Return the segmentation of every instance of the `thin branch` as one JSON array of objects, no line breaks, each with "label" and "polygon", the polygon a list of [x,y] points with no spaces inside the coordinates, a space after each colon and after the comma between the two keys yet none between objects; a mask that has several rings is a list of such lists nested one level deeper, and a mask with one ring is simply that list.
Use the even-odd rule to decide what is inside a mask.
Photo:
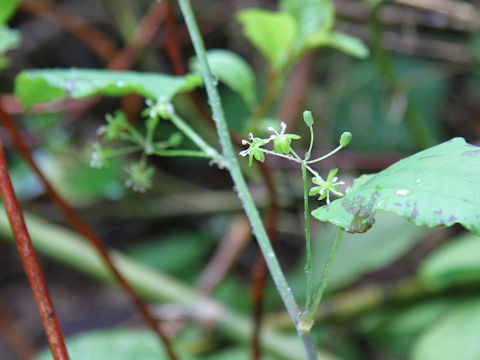
[{"label": "thin branch", "polygon": [[23,266],[30,284],[51,351],[55,360],[68,360],[69,358],[54,306],[49,294],[46,282],[34,248],[25,225],[21,209],[13,189],[9,174],[7,165],[3,150],[3,145],[0,139],[0,193],[4,203],[11,229],[13,233]]},{"label": "thin branch", "polygon": [[18,130],[8,115],[0,108],[0,120],[8,132],[16,148],[35,173],[43,185],[49,196],[62,212],[69,222],[71,226],[94,246],[121,287],[130,298],[142,315],[146,323],[159,337],[163,343],[170,359],[175,360],[176,358],[168,338],[161,330],[156,321],[150,312],[147,305],[138,295],[115,266],[109,253],[100,239],[66,201],[62,198],[48,181],[34,161],[30,151],[19,134]]},{"label": "thin branch", "polygon": [[251,237],[251,227],[245,215],[239,215],[234,217],[227,233],[222,238],[214,254],[202,272],[197,281],[196,288],[204,294],[210,294],[226,275],[234,263],[241,252],[245,248]]},{"label": "thin branch", "polygon": [[117,47],[113,41],[103,32],[93,26],[84,19],[77,15],[69,12],[56,6],[48,1],[42,0],[23,0],[20,4],[20,9],[27,12],[43,17],[49,21],[58,25],[92,49],[101,59],[107,62],[114,56],[117,51]]}]

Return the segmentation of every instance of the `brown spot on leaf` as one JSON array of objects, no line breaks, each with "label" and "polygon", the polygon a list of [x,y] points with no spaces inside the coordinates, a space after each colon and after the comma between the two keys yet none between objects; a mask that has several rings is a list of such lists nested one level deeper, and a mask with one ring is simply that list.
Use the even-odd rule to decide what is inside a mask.
[{"label": "brown spot on leaf", "polygon": [[448,220],[448,221],[453,222],[459,219],[453,215],[451,215]]},{"label": "brown spot on leaf", "polygon": [[443,211],[442,209],[438,209],[440,210],[436,210],[435,209],[434,214],[438,215],[442,215]]}]

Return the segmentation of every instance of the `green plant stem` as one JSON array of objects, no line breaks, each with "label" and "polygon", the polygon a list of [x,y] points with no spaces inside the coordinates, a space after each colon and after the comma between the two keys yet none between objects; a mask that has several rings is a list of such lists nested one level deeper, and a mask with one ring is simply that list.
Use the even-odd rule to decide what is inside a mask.
[{"label": "green plant stem", "polygon": [[304,186],[304,210],[305,232],[306,254],[306,262],[305,266],[306,280],[306,301],[305,308],[307,309],[311,306],[312,292],[312,276],[311,253],[311,241],[309,221],[309,196],[308,181],[307,172],[305,164],[302,164],[302,174]]},{"label": "green plant stem", "polygon": [[313,321],[316,313],[320,304],[323,294],[327,285],[334,258],[337,251],[343,233],[343,229],[339,228],[337,232],[336,236],[332,245],[330,251],[320,283],[318,288],[314,293],[311,305],[303,314],[302,318],[307,321]]},{"label": "green plant stem", "polygon": [[343,148],[343,146],[339,146],[333,150],[325,155],[319,158],[305,162],[308,164],[312,164],[323,160],[331,156]]},{"label": "green plant stem", "polygon": [[159,150],[154,150],[152,154],[165,157],[190,157],[211,158],[216,158],[219,156],[208,154],[202,151],[188,150],[171,150],[157,149]]},{"label": "green plant stem", "polygon": [[208,155],[213,158],[219,158],[221,157],[217,150],[212,147],[189,126],[179,115],[173,112],[170,118],[171,122],[191,140],[195,144],[204,152]]},{"label": "green plant stem", "polygon": [[[251,336],[253,327],[250,320],[240,314],[233,312],[224,305],[208,298],[193,290],[186,285],[161,272],[155,271],[133,260],[127,256],[117,251],[110,251],[114,262],[126,279],[142,297],[154,302],[167,302],[179,304],[196,309],[204,307],[212,313],[211,324],[217,322],[225,336],[237,342],[248,343]],[[33,243],[38,252],[70,267],[96,278],[113,285],[119,286],[97,251],[81,237],[74,232],[26,213],[25,221],[30,231]],[[303,360],[301,344],[294,337],[283,335],[266,326],[262,335],[262,347],[269,353],[282,359],[295,360]],[[13,243],[13,239],[4,208],[0,205],[0,239]],[[337,360],[334,356],[320,351],[318,360]]]},{"label": "green plant stem", "polygon": [[179,0],[180,7],[192,40],[206,88],[222,149],[229,171],[254,233],[261,250],[271,274],[273,280],[302,340],[307,357],[312,360],[317,359],[317,355],[311,334],[304,334],[298,326],[299,320],[299,309],[274,252],[263,224],[243,176],[236,157],[230,137],[219,95],[213,80],[206,57],[206,53],[202,38],[196,23],[189,0]]},{"label": "green plant stem", "polygon": [[308,126],[310,133],[310,142],[308,150],[305,155],[305,161],[308,161],[311,155],[312,147],[313,149],[314,137],[314,133],[313,128],[312,126]]}]

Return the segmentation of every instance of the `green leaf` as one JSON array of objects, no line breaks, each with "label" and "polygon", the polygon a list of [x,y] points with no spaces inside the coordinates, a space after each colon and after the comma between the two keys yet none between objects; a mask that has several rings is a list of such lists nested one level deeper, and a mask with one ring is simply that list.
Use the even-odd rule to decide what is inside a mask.
[{"label": "green leaf", "polygon": [[322,221],[328,221],[350,232],[366,232],[373,224],[376,210],[382,209],[399,215],[419,226],[449,226],[458,223],[474,233],[480,234],[480,147],[469,144],[462,138],[455,138],[413,155],[394,164],[379,173],[371,175],[364,175],[354,181],[354,185],[343,198],[334,201],[329,205],[321,207],[313,211],[312,215]]},{"label": "green leaf", "polygon": [[204,262],[208,255],[212,250],[213,241],[208,237],[198,233],[180,233],[167,235],[163,234],[151,238],[143,242],[135,244],[128,249],[127,253],[137,260],[150,267],[176,276],[185,278],[185,274],[189,277],[196,274],[201,271]]},{"label": "green leaf", "polygon": [[20,0],[2,0],[0,8],[0,24],[2,24],[9,20],[9,19],[14,13],[17,7],[20,2]]},{"label": "green leaf", "polygon": [[[210,68],[215,77],[226,85],[232,90],[239,94],[250,108],[253,108],[256,102],[256,88],[255,75],[251,67],[246,61],[236,54],[230,51],[218,49],[207,51],[207,57]],[[194,71],[198,71],[198,61],[194,58],[190,60],[190,68]]]},{"label": "green leaf", "polygon": [[[140,359],[145,360],[158,360],[167,359],[158,340],[153,333],[146,331],[141,331],[118,329],[116,330],[109,330],[93,331],[70,337],[67,341],[67,347],[71,360],[107,359],[124,360]],[[33,359],[35,360],[51,360],[52,357],[48,349],[42,352]]]},{"label": "green leaf", "polygon": [[100,94],[108,96],[119,96],[129,93],[136,93],[146,97],[155,99],[162,98],[166,101],[170,101],[176,94],[190,90],[202,84],[201,78],[197,74],[192,74],[182,77],[154,73],[127,71],[112,71],[88,69],[47,69],[45,70],[35,70],[23,71],[17,76],[15,84],[15,93],[24,106],[28,108],[37,103],[59,100],[69,97],[78,99]]},{"label": "green leaf", "polygon": [[345,53],[358,58],[361,59],[368,57],[369,53],[368,47],[364,45],[362,41],[357,38],[351,36],[340,32],[334,32],[328,35],[328,39],[326,45],[337,49]]},{"label": "green leaf", "polygon": [[480,332],[480,300],[476,300],[458,304],[441,320],[420,337],[413,350],[411,360],[449,360],[453,359],[472,360],[476,360],[480,359],[480,342],[477,337]]},{"label": "green leaf", "polygon": [[280,3],[280,10],[291,14],[295,19],[298,26],[298,35],[296,39],[296,42],[300,48],[309,43],[311,39],[317,37],[321,34],[325,34],[329,33],[333,26],[335,18],[334,9],[331,0],[282,0]]},{"label": "green leaf", "polygon": [[433,325],[454,305],[454,301],[448,298],[441,298],[421,302],[417,302],[401,307],[387,307],[368,314],[360,321],[360,331],[375,343],[376,346],[386,350],[390,354],[401,359],[406,358],[419,335],[420,335]]},{"label": "green leaf", "polygon": [[0,25],[0,70],[8,65],[8,59],[4,56],[6,52],[19,46],[21,39],[20,33],[16,30],[11,29],[7,26]]},{"label": "green leaf", "polygon": [[437,249],[428,257],[423,261],[420,267],[419,272],[421,278],[427,286],[437,288],[453,285],[459,283],[480,280],[480,263],[479,259],[480,249],[480,239],[477,235],[467,234],[453,240]]},{"label": "green leaf", "polygon": [[245,35],[252,43],[269,61],[273,68],[278,68],[287,60],[288,54],[291,49],[297,34],[297,26],[295,20],[290,14],[281,12],[274,12],[258,9],[248,9],[240,12],[237,15],[238,20],[243,24]]},{"label": "green leaf", "polygon": [[[401,257],[426,235],[426,229],[417,227],[401,218],[386,212],[378,212],[378,224],[370,232],[363,234],[351,234],[345,233],[342,238],[329,279],[329,291],[351,284],[364,274],[380,269],[387,266]],[[323,266],[329,253],[329,249],[334,238],[336,229],[329,226],[328,230],[320,232],[317,238],[313,238],[313,260],[315,273],[319,280],[323,270]]]}]

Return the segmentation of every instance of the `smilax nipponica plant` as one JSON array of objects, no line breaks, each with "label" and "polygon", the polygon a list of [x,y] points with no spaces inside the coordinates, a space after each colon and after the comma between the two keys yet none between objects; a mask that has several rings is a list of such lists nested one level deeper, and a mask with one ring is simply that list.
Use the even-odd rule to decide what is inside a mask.
[{"label": "smilax nipponica plant", "polygon": [[[344,132],[341,136],[339,144],[334,150],[316,159],[310,159],[314,141],[313,125],[314,121],[311,111],[304,111],[303,115],[304,121],[310,131],[310,146],[302,159],[291,147],[292,141],[300,139],[299,135],[286,133],[287,125],[282,122],[280,132],[271,126],[267,129],[273,134],[266,138],[259,138],[250,133],[249,140],[243,140],[242,145],[248,145],[248,148],[240,152],[240,156],[248,156],[250,167],[254,158],[262,163],[265,159],[265,154],[281,157],[299,163],[301,167],[304,186],[304,211],[306,250],[306,263],[305,267],[306,277],[306,298],[305,311],[302,315],[300,322],[300,330],[308,332],[313,325],[313,317],[317,309],[327,282],[331,265],[340,239],[341,231],[339,231],[328,261],[321,283],[317,290],[313,293],[312,280],[311,247],[311,241],[309,221],[310,216],[308,196],[319,196],[318,200],[325,200],[330,205],[330,193],[340,198],[345,194],[338,188],[345,183],[336,177],[337,168],[331,170],[325,180],[311,165],[328,158],[349,144],[353,135],[349,132]],[[316,186],[309,189],[307,172],[311,174],[311,180]],[[273,151],[263,147],[273,141]]]}]

